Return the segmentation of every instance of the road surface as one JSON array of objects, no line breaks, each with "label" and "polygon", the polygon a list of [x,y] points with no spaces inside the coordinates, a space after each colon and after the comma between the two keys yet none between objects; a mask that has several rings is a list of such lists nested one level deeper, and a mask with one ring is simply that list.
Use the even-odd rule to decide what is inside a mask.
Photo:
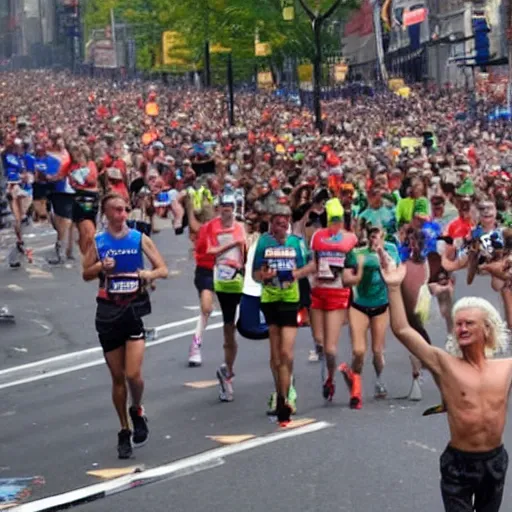
[{"label": "road surface", "polygon": [[[217,366],[222,362],[222,336],[219,316],[212,318],[204,343],[202,368],[188,369],[187,354],[197,312],[197,297],[192,283],[193,267],[185,238],[176,239],[169,229],[154,237],[175,274],[152,294],[154,311],[145,324],[160,327],[156,340],[149,342],[144,369],[146,384],[145,403],[150,422],[150,442],[128,462],[116,459],[117,420],[110,401],[110,380],[99,349],[93,325],[95,285],[81,282],[77,263],[51,270],[43,260],[45,247],[54,239],[37,233],[33,241],[37,257],[34,265],[13,272],[0,262],[0,306],[6,302],[18,320],[15,325],[0,324],[0,387],[2,395],[0,446],[0,509],[13,495],[11,478],[20,490],[15,501],[20,511],[49,510],[62,503],[74,503],[78,512],[120,512],[125,510],[203,512],[221,509],[226,512],[283,510],[310,511],[322,509],[355,512],[429,512],[442,509],[439,487],[439,458],[449,437],[444,415],[422,418],[423,409],[439,402],[439,395],[430,376],[425,376],[423,402],[414,404],[400,398],[408,394],[411,380],[407,353],[389,333],[385,378],[391,397],[383,401],[374,401],[371,358],[367,358],[364,376],[365,399],[362,411],[348,409],[348,394],[341,377],[333,404],[325,404],[321,396],[320,366],[306,362],[312,343],[309,329],[301,329],[297,341],[295,372],[299,397],[297,423],[283,430],[265,416],[267,398],[272,389],[267,341],[239,340],[234,403],[219,404],[214,380]],[[474,292],[498,303],[485,278],[477,278],[470,292],[459,278],[458,296]],[[442,346],[444,325],[434,304],[429,330],[435,343]],[[340,360],[350,360],[348,331],[344,329],[340,344]],[[512,489],[506,486],[504,503],[511,503]],[[505,443],[511,438],[511,427],[507,427]],[[89,504],[80,501],[98,498]]]}]

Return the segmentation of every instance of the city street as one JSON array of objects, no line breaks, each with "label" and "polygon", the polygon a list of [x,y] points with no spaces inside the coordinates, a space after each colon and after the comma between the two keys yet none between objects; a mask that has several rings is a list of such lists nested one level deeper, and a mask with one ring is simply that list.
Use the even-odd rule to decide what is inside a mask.
[{"label": "city street", "polygon": [[[17,511],[26,512],[57,509],[71,503],[84,512],[140,510],[145,511],[234,511],[334,510],[352,512],[427,512],[442,510],[439,486],[439,457],[449,439],[445,415],[422,418],[423,409],[440,402],[431,376],[425,375],[423,402],[412,403],[400,398],[408,393],[411,382],[408,354],[389,333],[385,379],[391,396],[387,401],[373,400],[373,368],[368,357],[364,377],[365,399],[362,411],[349,410],[347,390],[340,376],[333,404],[325,404],[321,394],[320,365],[307,362],[312,343],[309,329],[301,329],[296,343],[295,370],[299,398],[297,421],[284,430],[265,417],[267,396],[272,389],[267,341],[239,340],[234,403],[219,404],[214,372],[222,360],[222,330],[218,312],[210,321],[203,347],[203,367],[192,370],[187,367],[188,349],[197,314],[197,298],[193,283],[193,265],[187,237],[176,238],[169,228],[154,237],[174,274],[152,294],[153,313],[146,321],[146,326],[156,328],[156,337],[149,342],[144,369],[146,384],[145,404],[150,423],[150,440],[129,462],[116,459],[117,421],[110,399],[110,381],[94,331],[95,284],[81,282],[79,261],[60,268],[48,268],[43,257],[55,238],[38,231],[30,240],[36,252],[35,263],[18,270],[10,270],[4,258],[0,263],[0,307],[7,304],[17,323],[0,323],[0,386],[3,406],[0,412],[0,508],[8,503],[4,479],[22,479]],[[457,295],[473,293],[498,302],[486,279],[478,277],[470,291],[459,276]],[[444,327],[434,302],[429,330],[436,345],[444,344]],[[350,358],[348,331],[344,329],[340,344],[340,361]],[[503,503],[511,503],[512,489],[507,486]],[[512,436],[511,426],[506,429],[505,444]]]}]

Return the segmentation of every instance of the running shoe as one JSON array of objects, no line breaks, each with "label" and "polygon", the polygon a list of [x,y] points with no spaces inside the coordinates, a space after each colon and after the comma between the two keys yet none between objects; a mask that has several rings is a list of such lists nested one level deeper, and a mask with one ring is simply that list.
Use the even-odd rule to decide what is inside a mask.
[{"label": "running shoe", "polygon": [[409,393],[408,398],[411,401],[421,401],[422,399],[422,392],[420,384],[421,377],[417,377],[413,379],[412,385]]},{"label": "running shoe", "polygon": [[316,362],[323,361],[324,357],[323,346],[316,344],[314,350],[310,350],[309,353],[308,361],[311,362]]},{"label": "running shoe", "polygon": [[308,362],[318,362],[319,360],[319,356],[316,350],[311,350],[309,351]]},{"label": "running shoe", "polygon": [[339,365],[338,369],[344,378],[346,384],[349,391],[350,393],[352,388],[353,374],[354,376],[352,369],[344,362]]},{"label": "running shoe", "polygon": [[277,392],[274,392],[270,394],[267,404],[267,415],[270,416],[276,416],[277,414]]},{"label": "running shoe", "polygon": [[362,407],[361,380],[361,376],[354,373],[350,367],[345,363],[341,363],[339,366],[339,370],[342,374],[344,378],[348,388],[351,396],[349,404],[351,408],[356,409],[361,409]]},{"label": "running shoe", "polygon": [[277,419],[281,426],[286,426],[290,421],[292,410],[290,406],[287,402],[282,395],[278,395],[277,402]]},{"label": "running shoe", "polygon": [[303,308],[298,311],[297,318],[297,323],[299,328],[302,327],[306,327],[310,326],[309,312],[308,312],[307,308]]},{"label": "running shoe", "polygon": [[323,385],[323,395],[324,399],[328,401],[332,401],[332,399],[335,393],[335,384],[332,378],[328,377],[325,381]]},{"label": "running shoe", "polygon": [[222,364],[217,371],[216,374],[219,381],[219,397],[220,401],[225,402],[232,402],[234,398],[233,397],[233,390],[232,381],[234,374],[230,373],[227,368],[226,364]]},{"label": "running shoe", "polygon": [[140,447],[147,443],[149,434],[148,423],[143,406],[131,406],[129,410],[130,417],[132,421],[133,427],[133,434],[132,439],[134,448]]},{"label": "running shoe", "polygon": [[295,386],[295,379],[296,378],[292,377],[291,386],[290,384],[288,395],[287,402],[291,410],[291,414],[294,415],[297,413],[297,392]]},{"label": "running shoe", "polygon": [[189,367],[198,367],[202,365],[201,348],[201,339],[196,336],[194,337],[189,350],[189,356],[188,363]]},{"label": "running shoe", "polygon": [[374,398],[377,399],[385,399],[387,396],[387,392],[388,394],[386,387],[382,382],[378,381],[377,381],[374,388]]},{"label": "running shoe", "polygon": [[350,408],[355,409],[362,409],[362,380],[360,374],[353,373],[352,380],[351,394],[350,403]]},{"label": "running shoe", "polygon": [[58,265],[64,262],[65,258],[63,252],[62,247],[60,242],[56,242],[55,247],[55,256],[47,260],[48,264],[53,265]]},{"label": "running shoe", "polygon": [[131,435],[132,437],[131,431],[127,429],[122,429],[118,434],[118,443],[117,447],[118,453],[118,459],[129,459],[133,453],[131,441]]},{"label": "running shoe", "polygon": [[17,268],[21,267],[21,257],[24,253],[23,250],[20,250],[20,246],[18,242],[14,248],[13,246],[13,248],[9,254],[9,264],[10,268]]}]

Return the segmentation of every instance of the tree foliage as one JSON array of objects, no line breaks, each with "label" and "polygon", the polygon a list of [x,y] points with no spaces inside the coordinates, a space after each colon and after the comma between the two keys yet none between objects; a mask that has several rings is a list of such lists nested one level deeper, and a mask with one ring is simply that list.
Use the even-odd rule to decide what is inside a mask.
[{"label": "tree foliage", "polygon": [[[281,63],[284,57],[296,57],[300,59],[311,59],[314,53],[313,36],[310,19],[297,2],[294,21],[288,22],[283,20],[280,0],[260,0],[256,1],[240,0],[88,0],[86,12],[86,25],[89,29],[95,27],[102,27],[109,22],[109,10],[114,7],[117,20],[133,25],[139,57],[144,57],[144,62],[138,62],[143,67],[154,66],[158,60],[158,53],[161,49],[161,38],[164,31],[174,30],[185,36],[187,45],[191,51],[191,59],[198,63],[203,59],[205,41],[210,41],[232,49],[234,62],[254,59],[254,41],[257,28],[261,42],[270,42],[272,50],[272,62]],[[324,53],[340,49],[340,40],[339,31],[324,31],[323,39]],[[345,18],[350,10],[358,6],[359,0],[348,0],[339,7],[331,18],[332,22]],[[314,11],[318,9],[322,12],[326,12],[335,0],[308,0],[310,8]]]}]

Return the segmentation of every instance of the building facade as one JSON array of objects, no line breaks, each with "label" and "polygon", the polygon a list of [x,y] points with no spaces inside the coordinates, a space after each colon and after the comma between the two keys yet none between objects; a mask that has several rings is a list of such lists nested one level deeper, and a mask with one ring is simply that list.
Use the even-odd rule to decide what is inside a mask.
[{"label": "building facade", "polygon": [[[498,66],[507,57],[506,18],[506,0],[476,0],[472,2],[461,0],[382,0],[380,4],[382,9],[382,44],[384,48],[386,65],[389,77],[403,77],[411,81],[429,80],[441,86],[447,83],[463,86],[472,80],[472,65],[486,72],[488,66]],[[353,13],[345,25],[344,44],[344,53],[351,65],[363,71],[362,76],[367,79],[378,78],[375,65],[378,43],[375,36],[375,26],[372,21],[370,0],[364,0],[360,9]]]}]

